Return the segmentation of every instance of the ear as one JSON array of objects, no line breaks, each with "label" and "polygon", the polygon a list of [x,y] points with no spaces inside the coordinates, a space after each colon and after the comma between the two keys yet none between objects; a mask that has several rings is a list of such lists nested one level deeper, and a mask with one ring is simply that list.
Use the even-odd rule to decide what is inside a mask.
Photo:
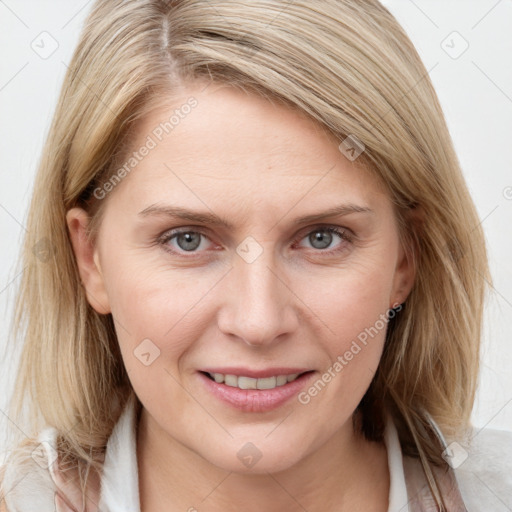
[{"label": "ear", "polygon": [[[415,256],[419,249],[416,244],[417,237],[409,237],[400,243],[399,254],[396,266],[392,294],[390,298],[391,300],[390,309],[405,302],[411,291],[415,281],[417,260]],[[407,211],[406,220],[408,226],[414,233],[418,234],[422,228],[424,215],[423,210],[418,204]]]},{"label": "ear", "polygon": [[81,208],[72,208],[66,214],[66,220],[81,280],[84,287],[89,304],[100,314],[107,314],[111,312],[108,298],[99,262],[99,257],[97,248],[87,236],[87,228],[89,224],[89,217],[86,211]]}]

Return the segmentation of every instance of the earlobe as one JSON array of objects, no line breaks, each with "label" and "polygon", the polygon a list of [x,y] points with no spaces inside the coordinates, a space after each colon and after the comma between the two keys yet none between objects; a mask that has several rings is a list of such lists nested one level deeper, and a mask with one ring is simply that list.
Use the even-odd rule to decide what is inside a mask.
[{"label": "earlobe", "polygon": [[84,287],[89,304],[100,314],[109,314],[111,311],[102,273],[99,263],[98,251],[92,242],[87,238],[87,229],[89,222],[89,217],[86,211],[81,208],[72,208],[66,214],[66,220],[71,241],[81,281]]},{"label": "earlobe", "polygon": [[405,302],[413,286],[415,278],[415,266],[414,259],[409,252],[402,249],[401,252],[401,257],[396,269],[394,287],[389,308],[393,308]]},{"label": "earlobe", "polygon": [[404,303],[412,290],[416,276],[417,268],[417,255],[419,248],[416,243],[417,237],[421,231],[424,219],[424,212],[420,205],[414,205],[408,212],[407,219],[407,223],[417,236],[407,236],[407,241],[404,241],[400,248],[400,253],[398,262],[395,273],[395,279],[390,308],[395,305]]}]

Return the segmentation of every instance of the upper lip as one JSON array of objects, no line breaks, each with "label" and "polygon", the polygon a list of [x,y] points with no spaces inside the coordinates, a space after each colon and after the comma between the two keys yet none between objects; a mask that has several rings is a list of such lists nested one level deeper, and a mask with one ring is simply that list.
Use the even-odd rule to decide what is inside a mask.
[{"label": "upper lip", "polygon": [[214,368],[207,368],[200,370],[211,374],[216,373],[227,375],[244,376],[252,378],[264,378],[281,375],[285,375],[300,374],[311,370],[307,368],[297,368],[283,367],[260,369],[259,370],[240,367],[218,367]]}]

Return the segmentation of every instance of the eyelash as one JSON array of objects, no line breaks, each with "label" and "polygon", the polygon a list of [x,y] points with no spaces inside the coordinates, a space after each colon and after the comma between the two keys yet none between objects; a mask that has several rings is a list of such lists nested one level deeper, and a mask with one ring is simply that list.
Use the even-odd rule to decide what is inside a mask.
[{"label": "eyelash", "polygon": [[303,232],[299,235],[293,240],[293,245],[299,242],[311,234],[319,231],[337,235],[340,239],[341,242],[339,246],[333,249],[319,249],[311,248],[316,252],[321,253],[324,255],[330,255],[342,252],[342,251],[346,250],[345,244],[342,242],[352,243],[353,241],[352,237],[348,234],[346,230],[335,226],[317,226],[305,233]]},{"label": "eyelash", "polygon": [[[340,245],[333,249],[318,249],[312,248],[313,251],[328,256],[343,252],[346,248],[345,243],[353,244],[353,238],[348,232],[348,230],[340,228],[336,226],[332,226],[318,225],[303,234],[304,231],[293,240],[292,245],[295,245],[311,234],[319,231],[334,234],[339,237],[341,242]],[[181,251],[179,252],[169,248],[168,242],[181,234],[188,233],[197,233],[209,239],[208,235],[199,229],[185,228],[181,228],[165,232],[157,238],[157,241],[168,253],[182,255],[187,254],[187,251]],[[191,258],[201,253],[193,251],[189,251],[189,255],[185,256]]]}]

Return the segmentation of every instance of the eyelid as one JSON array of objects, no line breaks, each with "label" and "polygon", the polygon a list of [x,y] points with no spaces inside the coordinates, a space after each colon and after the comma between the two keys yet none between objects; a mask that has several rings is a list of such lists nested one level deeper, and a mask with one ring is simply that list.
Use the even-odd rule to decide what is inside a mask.
[{"label": "eyelid", "polygon": [[339,232],[342,237],[351,240],[355,238],[355,234],[350,229],[338,225],[330,224],[316,224],[318,225],[309,226],[303,229],[297,234],[296,239],[300,240],[306,235],[316,231],[325,230],[329,230],[333,229]]},{"label": "eyelid", "polygon": [[[163,246],[167,246],[167,243],[177,235],[189,232],[197,233],[208,239],[212,244],[213,242],[208,234],[206,229],[198,226],[181,226],[178,228],[172,228],[165,231],[158,236],[156,240],[157,243]],[[166,248],[167,251],[178,254],[187,254],[187,251],[182,251],[178,252],[175,250]],[[188,258],[195,254],[201,254],[194,251],[190,251]]]},{"label": "eyelid", "polygon": [[[293,246],[298,243],[309,234],[318,231],[324,230],[338,235],[342,242],[353,243],[355,235],[350,229],[338,225],[326,224],[315,224],[317,225],[308,226],[300,230],[298,234],[293,238],[292,243]],[[159,235],[156,241],[160,244],[164,246],[175,236],[183,233],[192,232],[200,234],[206,238],[212,243],[214,243],[208,234],[207,229],[199,226],[179,226],[181,227],[169,229]],[[342,250],[338,247],[331,249],[311,249],[320,254],[322,253],[326,255],[333,254]],[[165,250],[172,253],[182,255],[187,254],[187,251],[177,251],[166,247]],[[193,257],[200,254],[205,251],[198,252],[190,251],[187,257]]]},{"label": "eyelid", "polygon": [[197,226],[181,226],[177,228],[172,228],[165,231],[159,235],[158,234],[157,240],[161,241],[162,240],[168,240],[174,236],[180,234],[190,232],[199,233],[208,238],[209,238],[208,234],[206,233],[207,229]]},{"label": "eyelid", "polygon": [[307,235],[315,232],[316,231],[327,231],[340,237],[340,244],[333,248],[322,249],[306,248],[311,250],[320,255],[327,256],[336,254],[347,250],[346,244],[353,244],[355,235],[351,230],[337,225],[319,224],[320,225],[310,226],[299,232],[293,242],[293,245],[300,243]]}]

